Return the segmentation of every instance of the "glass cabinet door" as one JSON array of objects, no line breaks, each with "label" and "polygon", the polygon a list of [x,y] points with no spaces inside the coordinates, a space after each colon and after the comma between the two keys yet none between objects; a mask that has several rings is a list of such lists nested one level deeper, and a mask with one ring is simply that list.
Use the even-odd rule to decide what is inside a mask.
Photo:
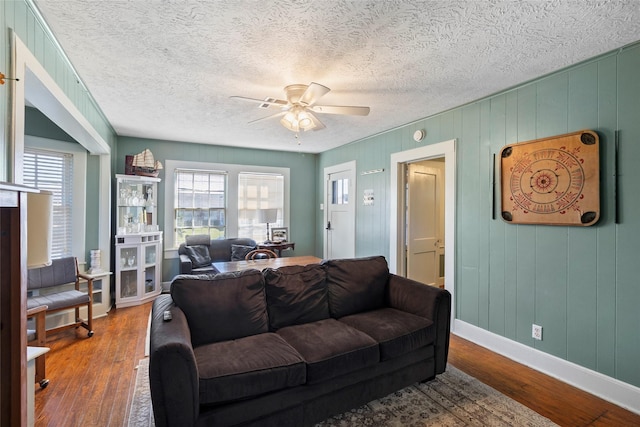
[{"label": "glass cabinet door", "polygon": [[155,264],[154,266],[146,267],[144,272],[145,278],[145,282],[144,286],[145,286],[144,292],[147,294],[152,293],[156,290],[156,269]]},{"label": "glass cabinet door", "polygon": [[156,261],[157,251],[157,245],[153,244],[155,245],[146,246],[144,247],[145,255],[145,265],[149,265],[151,264],[155,265]]},{"label": "glass cabinet door", "polygon": [[144,246],[145,267],[144,268],[144,293],[146,294],[153,293],[157,288],[157,274],[156,263],[158,252],[158,244],[153,244]]},{"label": "glass cabinet door", "polygon": [[121,247],[119,253],[119,268],[120,290],[120,298],[129,298],[138,296],[138,288],[137,284],[138,270],[138,252],[137,247]]}]

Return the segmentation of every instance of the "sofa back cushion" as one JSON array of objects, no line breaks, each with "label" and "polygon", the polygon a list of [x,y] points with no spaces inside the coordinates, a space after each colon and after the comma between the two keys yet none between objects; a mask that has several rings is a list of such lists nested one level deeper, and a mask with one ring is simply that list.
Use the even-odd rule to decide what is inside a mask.
[{"label": "sofa back cushion", "polygon": [[266,289],[268,314],[271,329],[276,330],[286,326],[307,323],[329,318],[329,311],[325,268],[317,263],[305,266],[288,266],[275,269],[267,269],[263,271]]},{"label": "sofa back cushion", "polygon": [[210,255],[213,262],[224,261],[231,261],[232,255],[232,245],[240,245],[254,247],[256,246],[256,242],[252,239],[248,238],[226,238],[228,239],[211,240],[210,247]]},{"label": "sofa back cushion", "polygon": [[188,246],[192,246],[203,245],[208,246],[210,243],[211,239],[209,235],[205,234],[201,234],[197,235],[189,235],[185,236],[185,244]]},{"label": "sofa back cushion", "polygon": [[345,259],[326,260],[321,263],[326,266],[329,303],[329,309],[332,317],[337,318],[365,311],[383,307],[385,303],[385,292],[389,276],[388,264],[383,256],[376,257]]},{"label": "sofa back cushion", "polygon": [[264,278],[258,270],[247,270],[239,272],[219,274],[210,276],[204,275],[200,276],[178,275],[171,283],[171,295],[176,305],[182,309],[187,319],[191,333],[192,346],[196,347],[205,344],[239,338],[263,333],[268,331],[268,322],[264,284]]}]

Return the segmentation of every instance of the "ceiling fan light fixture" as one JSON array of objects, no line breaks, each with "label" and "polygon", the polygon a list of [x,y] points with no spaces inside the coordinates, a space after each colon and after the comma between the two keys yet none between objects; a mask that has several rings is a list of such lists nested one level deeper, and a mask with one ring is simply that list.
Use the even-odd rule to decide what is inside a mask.
[{"label": "ceiling fan light fixture", "polygon": [[309,113],[299,106],[295,106],[295,107],[288,111],[282,118],[280,122],[284,127],[294,132],[298,132],[301,130],[307,131],[313,129],[315,125]]},{"label": "ceiling fan light fixture", "polygon": [[299,124],[295,113],[291,111],[289,111],[284,115],[280,121],[281,124],[286,128],[294,132],[298,132],[299,130]]},{"label": "ceiling fan light fixture", "polygon": [[297,118],[299,127],[305,130],[305,131],[313,128],[314,124],[308,113],[304,111],[303,111],[298,114]]},{"label": "ceiling fan light fixture", "polygon": [[286,99],[267,98],[263,99],[251,98],[240,96],[232,96],[231,98],[258,103],[261,108],[280,108],[280,112],[272,115],[248,122],[253,123],[267,119],[280,117],[280,124],[297,135],[300,130],[305,131],[312,130],[316,131],[327,128],[315,113],[338,114],[364,116],[369,114],[371,108],[360,106],[324,105],[317,105],[316,102],[323,96],[331,90],[327,87],[311,81],[310,85],[297,84],[289,85],[284,88]]}]

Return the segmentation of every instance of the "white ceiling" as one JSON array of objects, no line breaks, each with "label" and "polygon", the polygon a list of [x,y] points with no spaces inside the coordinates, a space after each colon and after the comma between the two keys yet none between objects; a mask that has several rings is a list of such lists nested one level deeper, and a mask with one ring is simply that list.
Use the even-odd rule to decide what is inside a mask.
[{"label": "white ceiling", "polygon": [[[505,0],[430,1],[418,0],[211,0],[205,1],[33,0],[118,135],[201,143],[317,153],[435,114],[623,46],[640,39],[640,0]],[[274,113],[228,97],[235,95],[259,98],[284,98],[283,86],[314,81],[332,88],[319,104],[371,106],[368,117],[318,115],[328,128],[300,134],[300,143],[275,118],[248,125],[248,122]]]}]

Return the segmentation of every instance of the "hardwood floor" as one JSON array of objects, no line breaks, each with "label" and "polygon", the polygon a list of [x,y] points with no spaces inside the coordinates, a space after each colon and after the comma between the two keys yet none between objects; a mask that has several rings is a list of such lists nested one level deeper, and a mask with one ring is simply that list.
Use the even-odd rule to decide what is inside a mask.
[{"label": "hardwood floor", "polygon": [[[135,383],[137,362],[143,358],[147,324],[151,302],[140,306],[113,310],[107,316],[94,321],[95,336],[87,338],[84,329],[66,331],[51,336],[47,342],[51,350],[47,356],[47,376],[51,382],[47,388],[39,389],[36,385],[36,426],[124,426],[130,406]],[[562,426],[640,426],[640,415],[632,413],[510,360],[456,336],[452,336],[449,355],[449,363],[525,405]]]},{"label": "hardwood floor", "polygon": [[569,385],[511,360],[466,340],[452,335],[448,362],[463,371],[517,401],[525,405],[559,425],[576,427],[581,426],[640,426],[640,416]]},{"label": "hardwood floor", "polygon": [[121,309],[112,309],[107,316],[94,321],[94,336],[88,339],[84,328],[68,330],[48,337],[47,344],[51,349],[46,358],[46,374],[50,381],[49,386],[42,390],[36,385],[35,410],[36,426],[124,426],[131,402],[136,375],[135,369],[139,360],[143,358],[147,327],[151,302],[140,306]]}]

